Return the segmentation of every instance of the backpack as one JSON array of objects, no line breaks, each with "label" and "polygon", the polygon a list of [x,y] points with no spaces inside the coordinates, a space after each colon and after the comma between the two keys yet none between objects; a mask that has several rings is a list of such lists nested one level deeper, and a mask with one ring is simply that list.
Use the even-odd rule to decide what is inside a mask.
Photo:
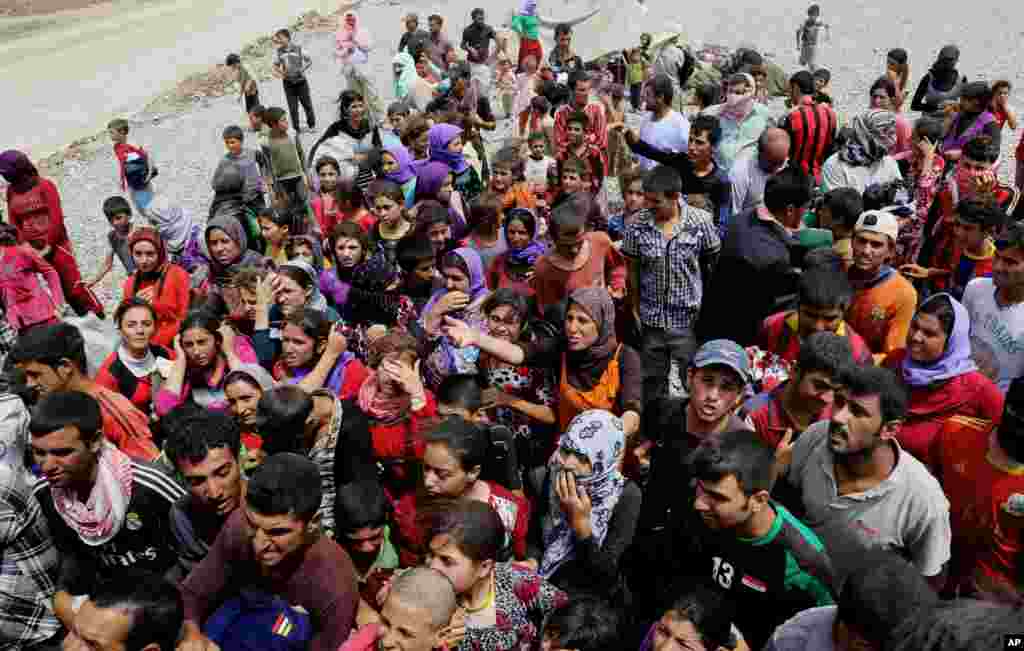
[{"label": "backpack", "polygon": [[223,651],[305,651],[314,635],[309,615],[292,607],[279,597],[253,590],[242,590],[240,596],[224,603],[207,621],[202,632]]},{"label": "backpack", "polygon": [[130,190],[144,190],[150,179],[150,168],[148,157],[145,152],[140,149],[136,149],[128,153],[125,158],[124,165],[124,172],[126,184]]}]

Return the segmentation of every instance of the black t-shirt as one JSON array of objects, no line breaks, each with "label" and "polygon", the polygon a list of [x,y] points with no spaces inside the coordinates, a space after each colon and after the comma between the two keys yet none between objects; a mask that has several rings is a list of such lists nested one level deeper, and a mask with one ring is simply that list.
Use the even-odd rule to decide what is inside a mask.
[{"label": "black t-shirt", "polygon": [[170,524],[171,507],[185,495],[185,490],[160,468],[153,464],[131,460],[132,493],[121,528],[111,540],[99,546],[86,545],[75,531],[70,528],[55,508],[49,482],[44,479],[36,485],[34,492],[42,508],[55,543],[62,556],[61,588],[73,594],[89,594],[97,580],[107,580],[122,568],[136,568],[164,575],[175,566],[177,559]]},{"label": "black t-shirt", "polygon": [[[486,24],[479,25],[475,23],[472,23],[463,30],[462,47],[467,50],[467,59],[472,63],[481,64],[486,62],[489,51],[489,44],[490,40],[496,40],[496,34],[494,29],[490,26]],[[477,51],[477,55],[473,56],[468,50],[470,47]]]}]

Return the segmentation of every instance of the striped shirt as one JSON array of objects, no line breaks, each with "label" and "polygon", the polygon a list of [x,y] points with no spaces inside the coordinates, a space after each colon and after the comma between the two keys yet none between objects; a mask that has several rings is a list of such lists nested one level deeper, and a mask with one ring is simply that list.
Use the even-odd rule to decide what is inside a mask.
[{"label": "striped shirt", "polygon": [[800,106],[793,109],[781,122],[780,126],[791,135],[790,160],[800,165],[806,175],[814,175],[815,181],[820,181],[822,164],[830,154],[833,147],[837,126],[837,118],[835,112],[825,103],[813,103],[812,98],[804,96]]}]

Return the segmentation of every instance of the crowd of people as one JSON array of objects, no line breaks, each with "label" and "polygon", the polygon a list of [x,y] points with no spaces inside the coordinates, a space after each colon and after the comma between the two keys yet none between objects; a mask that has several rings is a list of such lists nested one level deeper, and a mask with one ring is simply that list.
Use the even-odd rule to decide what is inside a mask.
[{"label": "crowd of people", "polygon": [[[492,28],[479,8],[459,40],[448,40],[443,16],[407,16],[393,61],[393,93],[379,90],[367,68],[376,45],[353,11],[342,14],[338,34],[339,114],[306,151],[299,134],[317,132],[308,56],[285,29],[274,33],[274,76],[281,79],[288,107],[262,106],[258,85],[235,53],[225,63],[237,71],[246,124],[225,126],[208,215],[192,215],[162,188],[154,152],[132,143],[125,119],[109,124],[122,191],[97,205],[109,219],[109,253],[95,279],[82,279],[56,187],[18,150],[0,153],[8,210],[0,231],[0,350],[0,649],[44,651],[446,650],[981,650],[1024,631],[1024,218],[1020,147],[1015,185],[999,179],[1000,139],[1018,123],[1007,101],[1011,83],[969,80],[954,45],[944,47],[911,96],[907,51],[893,48],[860,110],[842,116],[830,100],[830,71],[817,65],[818,34],[829,29],[815,5],[797,34],[802,69],[789,74],[752,48],[713,62],[678,37],[585,62],[574,52],[572,24],[557,25],[555,49],[544,52],[535,0],[524,0],[508,32]],[[81,317],[109,318],[91,290],[117,263],[129,274],[110,318],[117,338],[98,342]],[[509,120],[516,137],[497,144],[480,135]]]}]

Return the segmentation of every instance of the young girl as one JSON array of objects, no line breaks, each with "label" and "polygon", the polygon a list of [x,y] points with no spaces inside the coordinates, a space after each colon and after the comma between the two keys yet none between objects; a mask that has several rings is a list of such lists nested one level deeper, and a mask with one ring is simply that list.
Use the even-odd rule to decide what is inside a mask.
[{"label": "young girl", "polygon": [[264,255],[276,264],[284,264],[289,259],[285,250],[285,245],[290,235],[290,228],[291,218],[284,212],[269,208],[265,208],[259,215],[258,220],[261,233],[266,246]]},{"label": "young girl", "polygon": [[341,175],[340,165],[336,159],[330,156],[321,156],[316,162],[314,167],[319,181],[319,190],[311,201],[311,207],[319,225],[321,233],[326,234],[340,220],[339,209],[339,202],[337,194],[339,179]]},{"label": "young girl", "polygon": [[391,180],[379,179],[371,183],[368,189],[368,194],[372,199],[372,205],[378,221],[375,227],[370,231],[374,246],[382,249],[388,261],[393,265],[397,265],[397,257],[396,250],[399,240],[412,230],[413,224],[408,220],[405,208],[405,196],[401,186]]},{"label": "young girl", "polygon": [[495,82],[498,96],[506,119],[511,119],[513,115],[513,109],[515,102],[518,85],[512,62],[508,55],[504,53],[498,57],[496,68],[496,75]]},{"label": "young girl", "polygon": [[491,191],[499,197],[505,210],[515,207],[531,209],[535,209],[536,199],[525,178],[525,164],[518,147],[510,146],[500,150],[495,154],[492,175],[489,186]]},{"label": "young girl", "polygon": [[501,200],[495,193],[488,191],[482,194],[473,201],[470,207],[470,222],[474,228],[468,240],[468,246],[480,256],[484,269],[488,268],[491,262],[499,255],[505,252],[507,248],[502,227],[504,209]]},{"label": "young girl", "polygon": [[413,166],[413,159],[407,148],[399,144],[394,144],[386,147],[381,154],[380,171],[382,177],[398,184],[404,193],[406,207],[410,208],[414,205],[417,179]]},{"label": "young girl", "polygon": [[[0,293],[5,309],[7,322],[19,334],[36,325],[56,323],[64,302],[64,296],[59,276],[53,267],[42,258],[33,248],[18,245],[17,228],[8,224],[0,224]],[[40,277],[46,280],[47,289],[40,284]]]},{"label": "young girl", "polygon": [[537,259],[547,250],[538,238],[538,226],[536,218],[530,210],[514,208],[506,213],[504,228],[507,250],[495,258],[488,268],[487,279],[488,287],[492,289],[509,288],[525,296],[531,296],[535,293],[529,284]]},{"label": "young girl", "polygon": [[527,129],[530,121],[532,100],[537,96],[536,88],[540,80],[537,67],[537,60],[532,56],[527,56],[523,62],[522,71],[516,75],[516,90],[513,111],[518,118],[514,135],[520,138],[526,137],[529,133]]},{"label": "young girl", "polygon": [[454,176],[454,186],[460,193],[464,201],[470,201],[482,191],[482,184],[480,175],[473,166],[468,163],[464,154],[463,129],[453,125],[444,123],[433,126],[429,131],[430,160],[440,162],[448,165]]}]

